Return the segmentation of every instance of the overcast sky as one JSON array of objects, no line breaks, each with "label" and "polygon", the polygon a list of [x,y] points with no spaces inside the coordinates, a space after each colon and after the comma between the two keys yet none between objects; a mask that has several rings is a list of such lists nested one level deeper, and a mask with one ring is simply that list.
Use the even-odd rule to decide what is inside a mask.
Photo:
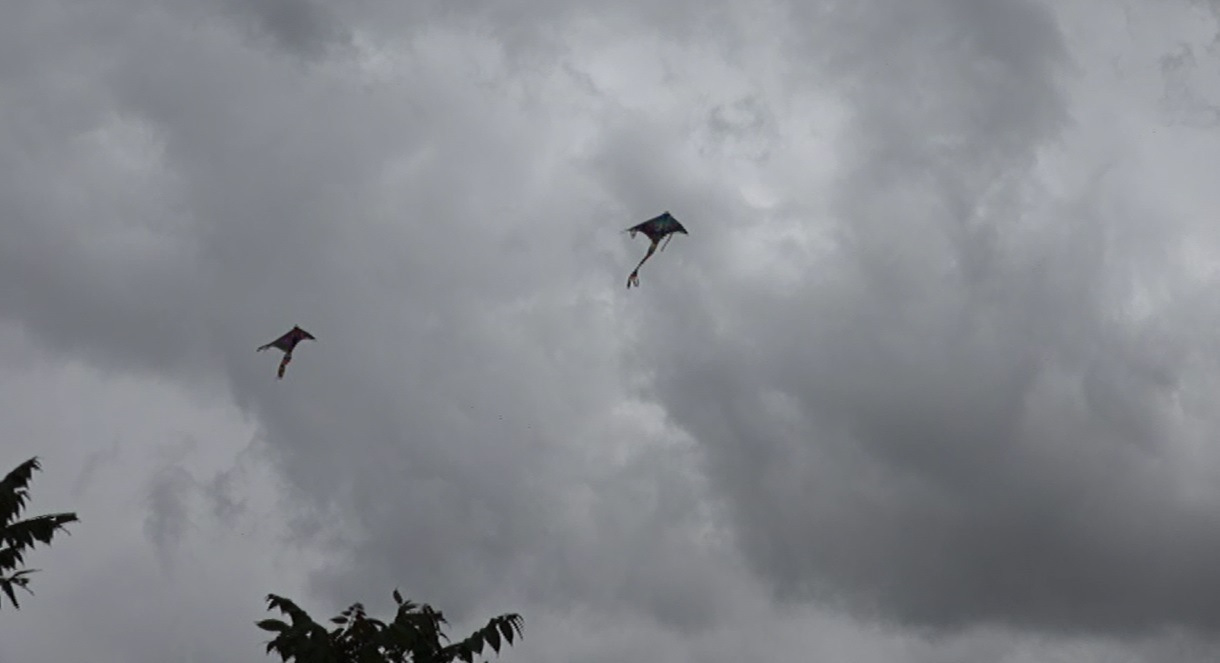
[{"label": "overcast sky", "polygon": [[[458,636],[497,613],[522,612],[527,638],[503,660],[560,663],[819,660],[870,663],[1213,661],[1220,644],[1220,0],[852,0],[557,0],[422,2],[275,0],[43,0],[5,4],[0,20],[0,473],[40,455],[30,514],[74,509],[82,522],[28,560],[38,573],[21,611],[0,611],[0,663],[192,663],[266,660],[256,626],[270,591],[296,598],[322,619],[359,600],[382,613],[394,588],[446,611]],[[620,231],[667,209],[690,229],[642,268],[639,290],[623,287],[647,244]],[[253,351],[297,324],[314,334],[278,382],[278,352]]]}]

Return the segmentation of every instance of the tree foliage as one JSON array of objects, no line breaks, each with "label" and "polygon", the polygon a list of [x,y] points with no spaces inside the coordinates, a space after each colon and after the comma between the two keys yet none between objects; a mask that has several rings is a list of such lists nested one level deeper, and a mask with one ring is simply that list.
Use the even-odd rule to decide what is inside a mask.
[{"label": "tree foliage", "polygon": [[25,563],[24,555],[39,542],[49,545],[56,532],[62,530],[66,532],[66,524],[79,521],[75,513],[62,513],[38,516],[24,520],[18,520],[28,501],[28,486],[34,471],[42,469],[36,456],[20,465],[0,481],[0,593],[0,607],[3,603],[3,596],[7,596],[15,608],[20,609],[14,589],[21,588],[33,595],[28,586],[30,580],[29,575],[38,570],[34,569],[16,570]]},{"label": "tree foliage", "polygon": [[267,596],[268,610],[277,609],[291,620],[290,624],[277,619],[268,619],[257,622],[258,628],[278,634],[267,645],[267,653],[276,652],[284,662],[310,663],[451,663],[458,660],[471,663],[489,646],[498,655],[504,643],[513,644],[522,634],[523,618],[516,614],[506,614],[491,619],[488,624],[460,642],[451,642],[441,629],[447,623],[442,613],[425,604],[421,605],[403,599],[397,589],[392,594],[397,607],[393,622],[387,623],[367,616],[363,606],[358,602],[329,621],[336,625],[331,631],[318,624],[303,610],[290,600],[274,595]]}]

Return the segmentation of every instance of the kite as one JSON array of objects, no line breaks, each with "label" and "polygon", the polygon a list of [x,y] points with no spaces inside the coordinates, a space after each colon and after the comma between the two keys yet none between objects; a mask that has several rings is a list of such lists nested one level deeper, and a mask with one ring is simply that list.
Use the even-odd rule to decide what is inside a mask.
[{"label": "kite", "polygon": [[646,254],[628,278],[627,287],[634,285],[639,288],[638,270],[655,252],[661,239],[666,238],[666,246],[674,233],[688,234],[687,230],[667,211],[660,215],[626,230],[633,238],[637,232],[642,232],[652,241]]},{"label": "kite", "polygon": [[316,338],[308,332],[302,329],[298,326],[294,326],[292,330],[275,340],[258,348],[257,353],[273,347],[283,351],[284,355],[278,369],[278,379],[282,379],[284,375],[287,365],[291,362],[293,350],[302,340],[316,340]]}]

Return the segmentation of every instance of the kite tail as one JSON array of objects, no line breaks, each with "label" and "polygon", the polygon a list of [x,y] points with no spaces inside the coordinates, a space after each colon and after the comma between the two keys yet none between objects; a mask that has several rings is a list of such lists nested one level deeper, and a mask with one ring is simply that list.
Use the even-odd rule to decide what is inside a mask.
[{"label": "kite tail", "polygon": [[627,287],[630,288],[634,284],[638,289],[639,285],[639,267],[643,267],[644,265],[656,250],[656,242],[653,242],[648,249],[648,253],[644,253],[644,257],[636,266],[636,270],[632,271],[630,276],[627,277]]},{"label": "kite tail", "polygon": [[657,248],[657,243],[653,242],[650,246],[646,254],[637,265],[635,269],[629,277],[627,287],[630,288],[633,284],[638,287],[639,285],[638,273],[643,264],[653,255]]},{"label": "kite tail", "polygon": [[278,379],[282,379],[285,373],[287,365],[291,362],[292,358],[291,353],[286,353],[282,359],[277,372]]}]

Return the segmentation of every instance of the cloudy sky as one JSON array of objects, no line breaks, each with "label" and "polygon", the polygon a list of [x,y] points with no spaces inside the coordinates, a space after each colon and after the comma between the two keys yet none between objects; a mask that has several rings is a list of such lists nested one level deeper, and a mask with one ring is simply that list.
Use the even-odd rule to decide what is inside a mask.
[{"label": "cloudy sky", "polygon": [[[40,572],[20,612],[0,612],[0,663],[194,663],[262,660],[264,595],[288,594],[324,618],[357,601],[384,612],[392,587],[449,613],[458,635],[497,613],[522,612],[527,638],[503,660],[549,663],[823,660],[868,663],[1212,661],[1220,650],[1220,155],[1220,0],[853,0],[322,2],[314,0],[49,0],[6,4],[0,17],[0,471],[40,455],[31,513],[77,510],[83,522],[29,560]],[[642,268],[640,290],[623,288],[647,241],[621,229],[668,209],[690,229]],[[277,382],[277,353],[253,352],[297,323],[316,335]]]}]

